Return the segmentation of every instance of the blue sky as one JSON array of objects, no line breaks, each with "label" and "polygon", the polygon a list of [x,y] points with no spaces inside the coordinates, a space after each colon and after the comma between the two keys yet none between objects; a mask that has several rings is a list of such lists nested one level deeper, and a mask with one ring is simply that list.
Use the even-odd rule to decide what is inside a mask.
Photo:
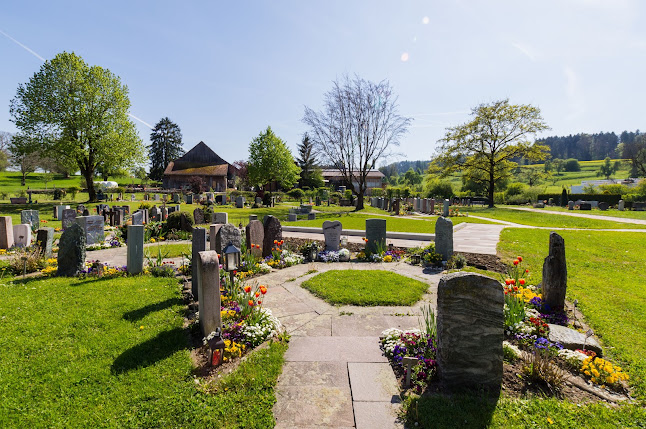
[{"label": "blue sky", "polygon": [[[388,79],[399,97],[400,112],[415,119],[397,151],[403,156],[386,161],[430,159],[446,127],[466,122],[472,106],[508,97],[512,102],[537,105],[551,129],[543,135],[564,135],[569,133],[646,129],[644,113],[646,62],[645,2],[637,0],[483,1],[293,1],[262,2],[62,1],[5,2],[0,8],[0,130],[15,132],[9,116],[9,103],[20,83],[27,82],[43,63],[37,56],[48,59],[63,51],[75,51],[88,63],[109,68],[130,88],[131,114],[151,125],[166,115],[181,127],[187,149],[202,140],[229,162],[248,157],[248,143],[269,125],[294,151],[307,127],[301,121],[305,105],[318,110],[334,79],[347,73],[376,81]],[[150,129],[136,120],[143,141],[148,144]]]}]

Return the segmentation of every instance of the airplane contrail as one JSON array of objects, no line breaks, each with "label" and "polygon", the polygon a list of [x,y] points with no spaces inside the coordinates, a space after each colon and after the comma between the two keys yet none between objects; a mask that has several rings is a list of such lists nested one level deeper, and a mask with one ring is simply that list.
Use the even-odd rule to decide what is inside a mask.
[{"label": "airplane contrail", "polygon": [[0,33],[33,55],[38,58],[42,61],[46,61],[44,58],[32,50],[28,47],[18,41],[0,29]]},{"label": "airplane contrail", "polygon": [[[2,30],[0,28],[0,33],[9,39],[13,42],[21,47],[39,59],[44,62],[46,61],[43,57],[25,45],[21,43]],[[130,113],[128,113],[129,116],[145,125],[151,129],[155,128],[154,127],[141,119]]]},{"label": "airplane contrail", "polygon": [[139,118],[134,115],[130,113],[128,113],[129,116],[145,125],[151,129],[155,128],[154,127],[148,123]]}]

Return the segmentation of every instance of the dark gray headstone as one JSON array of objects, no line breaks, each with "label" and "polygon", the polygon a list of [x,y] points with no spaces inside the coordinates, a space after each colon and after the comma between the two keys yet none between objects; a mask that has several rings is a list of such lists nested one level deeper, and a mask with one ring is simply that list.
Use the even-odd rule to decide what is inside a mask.
[{"label": "dark gray headstone", "polygon": [[430,213],[433,214],[435,213],[435,200],[433,197],[430,201]]},{"label": "dark gray headstone", "polygon": [[241,233],[239,229],[232,224],[227,223],[223,225],[217,232],[215,238],[216,242],[216,246],[215,250],[222,255],[226,246],[231,243],[232,244],[239,249],[241,248]]},{"label": "dark gray headstone", "polygon": [[316,213],[308,213],[308,220],[315,220],[316,218]]},{"label": "dark gray headstone", "polygon": [[293,222],[298,220],[297,214],[295,213],[289,213],[288,216],[288,220],[289,222]]},{"label": "dark gray headstone", "polygon": [[439,283],[437,295],[437,326],[438,348],[437,352],[438,374],[446,388],[458,390],[466,388],[480,389],[484,388],[493,391],[500,391],[503,373],[503,351],[502,346],[504,331],[504,295],[502,286],[497,280],[475,273],[459,272],[443,276]]},{"label": "dark gray headstone", "polygon": [[104,220],[102,216],[82,216],[76,218],[76,223],[80,226],[84,232],[85,236],[85,241],[86,245],[91,245],[103,242],[105,239],[105,235]]},{"label": "dark gray headstone", "polygon": [[450,201],[447,199],[445,199],[443,203],[443,211],[442,216],[447,217],[449,216],[449,211]]},{"label": "dark gray headstone", "polygon": [[59,241],[59,249],[57,259],[58,263],[57,276],[66,276],[68,277],[77,275],[85,269],[86,243],[86,237],[84,232],[80,225],[74,223],[63,232]]},{"label": "dark gray headstone", "polygon": [[271,249],[275,246],[273,241],[282,241],[282,226],[279,220],[273,216],[269,215],[265,216],[263,226],[264,230],[263,253],[263,257],[271,255]]},{"label": "dark gray headstone", "polygon": [[609,206],[610,205],[606,202],[599,202],[598,204],[598,208],[603,211],[604,211],[608,210]]},{"label": "dark gray headstone", "polygon": [[21,224],[27,224],[31,225],[32,229],[39,228],[40,225],[39,212],[38,210],[21,210]]},{"label": "dark gray headstone", "polygon": [[182,231],[191,232],[193,227],[189,220],[188,213],[184,212],[180,212],[180,227]]},{"label": "dark gray headstone", "polygon": [[395,199],[392,204],[392,210],[395,214],[395,215],[399,214],[400,208],[400,201],[397,199]]},{"label": "dark gray headstone", "polygon": [[75,209],[64,209],[62,212],[62,227],[64,231],[66,229],[74,223],[77,216],[77,213]]},{"label": "dark gray headstone", "polygon": [[235,201],[236,207],[237,208],[243,208],[245,203],[245,198],[242,196],[238,196]]},{"label": "dark gray headstone", "polygon": [[375,253],[379,249],[385,250],[386,244],[386,219],[366,219],[365,235],[367,240],[366,247],[366,252]]},{"label": "dark gray headstone", "polygon": [[36,237],[36,245],[39,249],[44,258],[51,258],[52,254],[52,250],[54,237],[54,228],[42,228],[38,230]]},{"label": "dark gray headstone", "polygon": [[155,206],[153,206],[150,211],[150,217],[152,221],[159,222],[160,220],[160,213],[159,209]]},{"label": "dark gray headstone", "polygon": [[558,234],[551,231],[549,245],[549,253],[544,262],[542,276],[542,284],[543,302],[549,311],[561,311],[564,307],[567,284],[567,270],[564,239]]},{"label": "dark gray headstone", "polygon": [[581,203],[579,207],[581,211],[582,210],[588,211],[592,209],[592,205],[593,204],[585,202],[587,203]]},{"label": "dark gray headstone", "polygon": [[441,217],[437,219],[435,227],[435,251],[442,255],[443,261],[448,261],[453,254],[453,224],[450,218]]},{"label": "dark gray headstone", "polygon": [[185,196],[185,200],[187,204],[193,204],[193,194],[188,194]]},{"label": "dark gray headstone", "polygon": [[194,300],[199,300],[198,292],[199,284],[198,268],[199,256],[199,252],[202,252],[206,250],[206,228],[193,228],[192,237],[192,291]]},{"label": "dark gray headstone", "polygon": [[139,274],[143,271],[144,257],[144,237],[145,227],[142,225],[128,225],[127,230],[127,270],[129,274]]},{"label": "dark gray headstone", "polygon": [[342,231],[342,226],[341,222],[337,221],[324,221],[322,226],[325,242],[325,250],[334,251],[339,251],[340,238]]},{"label": "dark gray headstone", "polygon": [[138,211],[132,214],[132,225],[143,225],[144,220],[144,216],[143,212]]},{"label": "dark gray headstone", "polygon": [[245,229],[246,239],[246,243],[247,247],[255,257],[262,257],[262,251],[264,240],[264,230],[262,222],[255,220],[250,220],[248,224]]},{"label": "dark gray headstone", "polygon": [[574,201],[570,200],[569,202],[568,200],[568,210],[574,210]]},{"label": "dark gray headstone", "polygon": [[193,213],[194,221],[195,225],[200,225],[205,223],[204,211],[200,208],[196,208]]},{"label": "dark gray headstone", "polygon": [[212,214],[212,223],[219,224],[224,224],[228,223],[228,213],[226,212],[216,212]]},{"label": "dark gray headstone", "polygon": [[161,207],[160,211],[161,213],[161,221],[166,221],[168,217],[169,212],[167,208],[165,207]]}]

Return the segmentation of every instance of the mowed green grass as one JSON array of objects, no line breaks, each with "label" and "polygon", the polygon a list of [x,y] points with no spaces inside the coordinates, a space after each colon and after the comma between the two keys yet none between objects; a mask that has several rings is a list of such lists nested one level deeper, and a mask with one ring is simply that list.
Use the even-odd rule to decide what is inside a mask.
[{"label": "mowed green grass", "polygon": [[[568,273],[568,300],[578,299],[580,308],[589,324],[600,338],[610,359],[628,371],[636,400],[635,404],[610,407],[603,403],[578,405],[565,400],[539,398],[516,400],[503,396],[496,402],[488,401],[479,396],[460,396],[449,398],[438,396],[425,396],[407,405],[407,417],[411,425],[418,421],[419,427],[472,428],[641,428],[646,426],[646,304],[646,278],[643,274],[643,262],[646,256],[646,241],[641,233],[585,231],[560,231],[565,241]],[[549,230],[506,228],[502,233],[497,253],[508,263],[518,256],[523,256],[523,266],[530,269],[529,284],[540,284],[543,260],[548,255]]]},{"label": "mowed green grass", "polygon": [[151,245],[146,245],[144,251],[144,256],[148,258],[155,259],[161,252],[162,258],[175,258],[186,254],[190,259],[192,252],[192,247],[190,243],[166,243],[162,242],[157,244]]},{"label": "mowed green grass", "polygon": [[[607,217],[615,217],[627,219],[646,220],[646,211],[636,211],[628,210],[620,211],[616,209],[610,209],[606,211],[601,210],[597,209],[592,209],[594,210],[581,212],[574,211],[576,213],[581,213]],[[571,213],[574,212],[567,209],[567,207],[546,207],[542,210],[553,212],[567,212]]]},{"label": "mowed green grass", "polygon": [[185,427],[264,428],[273,426],[272,407],[275,401],[273,388],[280,372],[286,345],[279,342],[255,354],[234,373],[223,380],[223,388],[212,395],[200,393],[193,378],[188,333],[184,327],[183,305],[177,280],[139,276],[119,279],[41,279],[0,285],[0,418],[0,427]]},{"label": "mowed green grass", "polygon": [[[62,175],[58,174],[54,174],[51,181],[46,183],[43,181],[44,173],[32,173],[28,174],[25,181],[25,186],[21,185],[21,173],[13,171],[0,172],[0,190],[10,193],[12,198],[22,190],[27,191],[28,189],[37,190],[41,190],[59,188],[66,189],[72,187],[82,188],[84,182],[81,176],[73,176],[66,178]],[[114,181],[125,187],[130,184],[138,184],[142,182],[140,179],[125,177],[109,177],[109,181]],[[95,178],[94,181],[99,181],[103,178]],[[45,197],[40,195],[37,198],[41,199]]]},{"label": "mowed green grass", "polygon": [[510,208],[501,207],[487,208],[475,207],[470,210],[471,215],[484,217],[494,220],[500,220],[529,226],[550,227],[592,229],[646,229],[646,225],[616,222],[609,220],[601,220],[572,216],[560,215],[550,211],[541,212],[521,210]]},{"label": "mowed green grass", "polygon": [[365,306],[396,305],[411,305],[420,300],[429,286],[425,283],[389,271],[379,270],[332,270],[317,275],[303,282],[302,286],[317,296],[332,304]]}]

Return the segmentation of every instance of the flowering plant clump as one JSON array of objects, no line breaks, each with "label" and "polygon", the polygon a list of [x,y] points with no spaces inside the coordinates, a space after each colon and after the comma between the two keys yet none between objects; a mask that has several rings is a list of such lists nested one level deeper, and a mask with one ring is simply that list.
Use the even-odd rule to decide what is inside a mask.
[{"label": "flowering plant clump", "polygon": [[99,261],[86,261],[85,268],[80,274],[80,276],[108,277],[120,277],[127,276],[127,266],[111,266],[107,263],[102,263]]},{"label": "flowering plant clump", "polygon": [[336,251],[330,251],[323,251],[318,253],[317,258],[322,262],[339,262],[340,258],[340,253]]},{"label": "flowering plant clump", "polygon": [[417,330],[402,331],[398,329],[393,328],[382,331],[382,337],[381,344],[385,354],[391,361],[393,365],[400,368],[405,374],[407,369],[403,366],[403,357],[414,357],[418,359],[418,363],[411,368],[411,384],[418,393],[422,392],[432,378],[436,375],[437,369],[436,357],[437,349],[435,337]]},{"label": "flowering plant clump", "polygon": [[582,363],[580,371],[594,383],[601,386],[602,388],[607,386],[616,389],[621,388],[621,381],[627,381],[630,377],[625,373],[623,372],[621,367],[614,365],[608,361],[598,357],[593,357],[589,356]]},{"label": "flowering plant clump", "polygon": [[281,251],[279,247],[272,251],[272,255],[267,256],[264,260],[265,264],[272,268],[276,268],[280,269],[303,263],[304,259],[303,256],[285,249]]}]

